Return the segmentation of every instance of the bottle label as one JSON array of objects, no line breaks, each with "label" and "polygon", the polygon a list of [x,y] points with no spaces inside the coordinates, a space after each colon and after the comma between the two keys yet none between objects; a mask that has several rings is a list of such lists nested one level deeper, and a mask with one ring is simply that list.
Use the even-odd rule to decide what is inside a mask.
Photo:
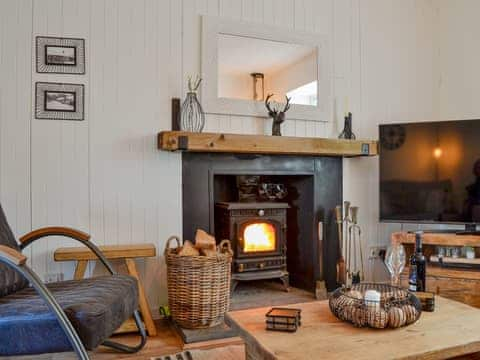
[{"label": "bottle label", "polygon": [[416,265],[410,265],[409,282],[409,290],[412,291],[416,291],[417,289],[417,269]]}]

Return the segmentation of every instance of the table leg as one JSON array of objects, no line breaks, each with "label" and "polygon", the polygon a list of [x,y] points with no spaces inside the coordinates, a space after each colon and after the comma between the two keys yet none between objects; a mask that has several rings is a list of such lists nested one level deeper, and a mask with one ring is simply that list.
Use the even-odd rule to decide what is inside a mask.
[{"label": "table leg", "polygon": [[137,279],[138,283],[139,291],[139,305],[142,316],[149,336],[156,336],[157,332],[152,316],[150,308],[147,301],[142,283],[139,277],[135,262],[135,260],[126,258],[128,259],[125,259],[128,271],[129,274]]},{"label": "table leg", "polygon": [[88,262],[87,260],[79,260],[77,262],[74,274],[74,279],[76,280],[80,280],[84,278],[84,276]]}]

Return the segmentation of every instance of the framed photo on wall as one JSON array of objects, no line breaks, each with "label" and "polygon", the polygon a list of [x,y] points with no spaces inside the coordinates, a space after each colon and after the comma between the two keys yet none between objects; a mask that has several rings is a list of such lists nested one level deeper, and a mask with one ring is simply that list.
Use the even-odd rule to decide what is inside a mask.
[{"label": "framed photo on wall", "polygon": [[84,120],[84,84],[55,83],[37,82],[36,85],[35,118],[38,119],[61,120],[74,120],[79,121]]},{"label": "framed photo on wall", "polygon": [[85,43],[84,39],[72,38],[47,37],[39,36],[36,39],[36,68],[38,73],[78,74],[85,74]]}]

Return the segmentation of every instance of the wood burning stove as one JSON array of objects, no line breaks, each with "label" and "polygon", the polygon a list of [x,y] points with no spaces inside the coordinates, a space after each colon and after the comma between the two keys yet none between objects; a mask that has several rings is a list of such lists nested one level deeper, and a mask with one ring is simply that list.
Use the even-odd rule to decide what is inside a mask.
[{"label": "wood burning stove", "polygon": [[215,231],[217,239],[231,239],[234,255],[232,266],[232,280],[231,291],[233,292],[239,281],[279,278],[288,292],[289,278],[287,270],[286,249],[287,210],[290,206],[286,203],[274,203],[254,202],[250,203],[232,202],[220,202],[215,204]]}]

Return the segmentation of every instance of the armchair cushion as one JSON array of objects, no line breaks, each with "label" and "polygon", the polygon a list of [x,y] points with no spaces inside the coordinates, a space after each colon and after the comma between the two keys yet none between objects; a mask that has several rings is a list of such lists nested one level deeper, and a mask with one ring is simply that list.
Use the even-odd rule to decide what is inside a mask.
[{"label": "armchair cushion", "polygon": [[[12,293],[23,289],[28,286],[28,281],[19,273],[10,267],[5,264],[0,263],[0,298],[7,295]],[[2,208],[0,204],[0,245],[4,245],[12,248],[16,250],[21,251],[10,228]]]},{"label": "armchair cushion", "polygon": [[[87,349],[94,349],[110,336],[126,320],[131,316],[138,306],[138,286],[135,278],[125,275],[115,275],[46,284],[65,312]],[[55,316],[32,288],[26,288],[13,294],[0,298],[0,356],[54,352],[71,351],[71,346]]]}]

